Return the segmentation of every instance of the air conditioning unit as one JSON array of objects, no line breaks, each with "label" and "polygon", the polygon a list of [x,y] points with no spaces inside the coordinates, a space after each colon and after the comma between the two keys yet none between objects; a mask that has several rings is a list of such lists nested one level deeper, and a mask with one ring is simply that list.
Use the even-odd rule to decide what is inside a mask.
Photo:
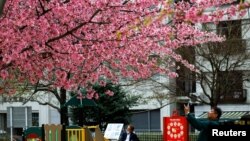
[{"label": "air conditioning unit", "polygon": [[194,96],[199,97],[201,95],[197,93],[189,93],[190,96]]},{"label": "air conditioning unit", "polygon": [[199,97],[203,94],[199,93],[189,93],[190,95],[190,99],[189,103],[194,104],[200,104],[199,100],[198,102],[198,97]]},{"label": "air conditioning unit", "polygon": [[189,103],[192,104],[197,104],[195,105],[200,104],[202,103],[199,101],[195,101],[191,99],[190,99]]}]

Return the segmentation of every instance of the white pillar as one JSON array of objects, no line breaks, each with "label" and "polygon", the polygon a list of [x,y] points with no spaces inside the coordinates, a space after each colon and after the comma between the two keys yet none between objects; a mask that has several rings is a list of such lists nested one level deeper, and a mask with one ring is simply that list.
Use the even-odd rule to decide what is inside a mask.
[{"label": "white pillar", "polygon": [[25,129],[29,128],[28,127],[28,107],[25,107]]},{"label": "white pillar", "polygon": [[11,141],[13,141],[13,109],[14,108],[10,107],[10,133]]}]

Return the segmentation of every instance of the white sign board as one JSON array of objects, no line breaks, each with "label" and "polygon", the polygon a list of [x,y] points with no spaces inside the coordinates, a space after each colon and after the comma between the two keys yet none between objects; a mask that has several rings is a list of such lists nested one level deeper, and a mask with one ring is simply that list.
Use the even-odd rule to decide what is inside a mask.
[{"label": "white sign board", "polygon": [[106,129],[104,133],[104,137],[108,139],[114,140],[118,140],[121,134],[121,132],[123,128],[123,124],[119,123],[111,123],[109,124],[108,124]]}]

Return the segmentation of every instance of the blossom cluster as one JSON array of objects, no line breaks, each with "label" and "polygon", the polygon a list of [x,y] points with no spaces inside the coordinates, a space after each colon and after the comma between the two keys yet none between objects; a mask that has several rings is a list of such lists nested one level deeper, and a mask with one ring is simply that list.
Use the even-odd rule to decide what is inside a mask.
[{"label": "blossom cluster", "polygon": [[[193,0],[186,2],[171,3],[170,1],[162,0],[137,0],[133,1],[111,0],[13,0],[8,0],[5,4],[3,13],[0,19],[0,54],[1,58],[0,65],[0,77],[5,80],[14,79],[21,83],[28,80],[30,83],[35,84],[41,81],[49,83],[53,87],[62,87],[68,90],[75,90],[80,87],[86,87],[90,84],[98,82],[100,77],[104,77],[117,83],[119,76],[136,79],[146,78],[157,73],[164,73],[171,77],[179,76],[173,70],[175,63],[172,63],[173,59],[178,62],[195,71],[195,67],[176,53],[176,49],[183,47],[189,47],[209,42],[220,42],[224,39],[213,33],[202,31],[195,26],[196,23],[211,22],[215,22],[227,15],[231,16],[244,15],[245,9],[249,7],[249,3],[241,3],[238,5],[233,5],[223,9],[219,9],[221,5],[230,4],[234,0]],[[89,98],[98,97],[94,92],[90,90],[88,96]],[[159,60],[165,60],[165,58],[169,58],[164,65],[159,64]],[[213,8],[212,12],[207,13],[205,9]],[[106,95],[112,95],[112,92],[107,92]]]}]

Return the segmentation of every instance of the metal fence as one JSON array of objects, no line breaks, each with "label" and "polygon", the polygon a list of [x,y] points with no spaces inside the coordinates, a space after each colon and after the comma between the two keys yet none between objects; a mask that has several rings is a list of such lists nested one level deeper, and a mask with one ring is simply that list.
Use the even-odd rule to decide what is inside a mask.
[{"label": "metal fence", "polygon": [[[163,141],[163,136],[162,132],[158,131],[160,132],[156,131],[158,132],[143,131],[139,131],[141,132],[136,132],[137,135],[140,140],[141,141]],[[189,136],[189,141],[195,141],[197,140],[197,136],[199,135],[192,133],[190,133]],[[6,135],[0,134],[0,141],[9,141],[9,139],[7,135],[6,133]]]},{"label": "metal fence", "polygon": [[[141,141],[163,141],[163,136],[162,132],[154,132],[144,131],[146,132],[139,131],[141,132],[136,132],[137,135],[140,140]],[[198,136],[198,135],[194,133],[190,133],[189,136],[189,141],[196,141]]]}]

